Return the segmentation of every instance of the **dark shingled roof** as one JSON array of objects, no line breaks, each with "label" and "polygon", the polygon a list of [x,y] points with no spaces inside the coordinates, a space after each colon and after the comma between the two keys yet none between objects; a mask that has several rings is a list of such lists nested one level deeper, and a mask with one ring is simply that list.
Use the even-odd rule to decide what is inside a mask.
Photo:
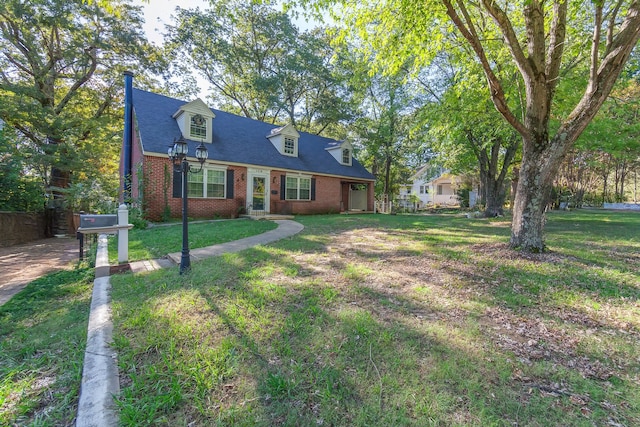
[{"label": "dark shingled roof", "polygon": [[[221,162],[229,162],[253,165],[259,167],[283,169],[311,173],[327,174],[369,180],[376,178],[369,172],[354,158],[351,166],[340,164],[326,149],[336,145],[335,140],[299,131],[298,158],[281,155],[267,137],[273,129],[281,127],[218,110],[212,109],[215,116],[213,120],[213,144],[204,143],[209,152],[209,159]],[[169,147],[181,134],[177,123],[172,115],[187,102],[140,90],[133,89],[133,104],[144,152],[166,154]],[[188,140],[189,152],[192,156],[199,142]]]}]

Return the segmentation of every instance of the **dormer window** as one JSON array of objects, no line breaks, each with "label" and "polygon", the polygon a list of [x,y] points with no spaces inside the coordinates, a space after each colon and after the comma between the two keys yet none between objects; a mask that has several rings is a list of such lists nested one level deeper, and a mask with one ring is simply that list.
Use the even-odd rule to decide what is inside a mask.
[{"label": "dormer window", "polygon": [[289,137],[285,137],[284,140],[284,153],[290,155],[294,155],[295,153],[295,141],[293,138]]},{"label": "dormer window", "polygon": [[342,163],[347,165],[351,165],[351,150],[347,148],[344,148],[342,151]]},{"label": "dormer window", "polygon": [[196,114],[191,116],[190,123],[190,137],[198,139],[207,139],[207,120],[200,114]]},{"label": "dormer window", "polygon": [[335,141],[328,144],[326,149],[336,161],[342,165],[348,166],[352,166],[353,158],[353,147],[351,143],[347,141],[339,142]]},{"label": "dormer window", "polygon": [[272,129],[266,137],[270,141],[280,154],[293,157],[298,157],[298,140],[300,135],[292,125],[289,124],[285,126]]},{"label": "dormer window", "polygon": [[188,140],[201,141],[205,143],[213,143],[213,127],[215,115],[211,109],[200,99],[195,100],[181,106],[172,116],[176,121],[184,139]]}]

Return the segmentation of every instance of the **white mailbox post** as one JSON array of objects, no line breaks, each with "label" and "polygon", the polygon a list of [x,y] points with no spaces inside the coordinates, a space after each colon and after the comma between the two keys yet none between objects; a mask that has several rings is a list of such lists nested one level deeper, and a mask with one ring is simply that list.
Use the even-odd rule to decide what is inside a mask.
[{"label": "white mailbox post", "polygon": [[[128,263],[128,230],[134,227],[128,223],[128,210],[127,205],[123,204],[119,206],[117,215],[81,215],[80,220],[81,226],[77,231],[82,234],[113,234],[117,232],[118,236],[118,264]],[[83,255],[83,238],[80,239],[80,258],[82,261]]]},{"label": "white mailbox post", "polygon": [[124,263],[128,262],[128,209],[126,204],[121,204],[118,209],[118,226],[120,227],[118,231],[118,263]]}]

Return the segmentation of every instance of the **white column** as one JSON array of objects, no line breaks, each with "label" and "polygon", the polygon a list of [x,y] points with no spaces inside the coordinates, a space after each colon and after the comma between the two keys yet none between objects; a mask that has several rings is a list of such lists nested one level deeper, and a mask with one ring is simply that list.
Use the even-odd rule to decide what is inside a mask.
[{"label": "white column", "polygon": [[124,228],[119,228],[118,235],[118,263],[124,263],[128,262],[128,228],[126,228],[128,225],[128,209],[126,204],[121,204],[118,209],[118,225]]}]

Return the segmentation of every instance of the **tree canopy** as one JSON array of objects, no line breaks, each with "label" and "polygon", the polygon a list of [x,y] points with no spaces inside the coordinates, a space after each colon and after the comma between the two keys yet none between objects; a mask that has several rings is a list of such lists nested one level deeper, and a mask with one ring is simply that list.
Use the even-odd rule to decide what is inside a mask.
[{"label": "tree canopy", "polygon": [[26,142],[20,148],[29,153],[33,168],[43,166],[38,171],[47,183],[48,193],[56,196],[55,207],[60,208],[66,190],[75,179],[96,179],[112,194],[115,189],[120,134],[119,120],[121,73],[125,68],[136,68],[139,64],[156,60],[140,29],[142,21],[140,8],[131,6],[127,1],[110,0],[108,10],[93,2],[44,0],[31,1],[7,0],[0,7],[0,117],[7,125],[16,129]]},{"label": "tree canopy", "polygon": [[220,108],[262,121],[277,123],[288,122],[305,131],[320,133],[347,115],[349,106],[348,95],[344,89],[344,79],[332,65],[331,60],[333,54],[328,35],[320,28],[301,33],[292,23],[288,15],[275,9],[272,2],[212,1],[208,10],[177,8],[175,24],[169,27],[167,45],[173,56],[188,62],[190,68],[197,70],[214,87],[213,100]]}]

